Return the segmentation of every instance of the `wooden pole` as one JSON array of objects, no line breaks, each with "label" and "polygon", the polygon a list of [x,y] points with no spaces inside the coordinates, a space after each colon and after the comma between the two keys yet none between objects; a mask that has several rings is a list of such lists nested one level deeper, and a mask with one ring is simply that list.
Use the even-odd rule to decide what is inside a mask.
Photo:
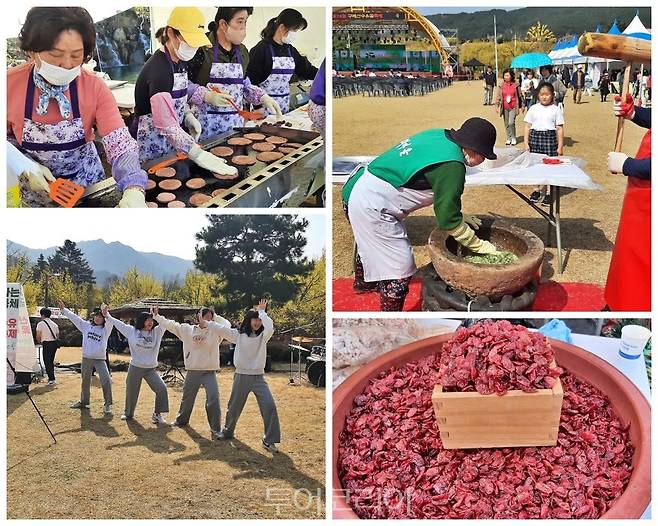
[{"label": "wooden pole", "polygon": [[[630,77],[632,73],[632,62],[627,62],[624,73],[623,84],[621,95],[621,100],[623,105],[629,90]],[[615,145],[615,152],[621,152],[623,137],[624,124],[625,118],[622,116],[618,117],[617,130]]]},{"label": "wooden pole", "polygon": [[647,40],[630,37],[623,35],[612,35],[596,33],[585,33],[579,38],[578,45],[578,51],[584,56],[590,56],[609,59],[622,60],[626,62],[641,62],[650,63],[651,59],[651,41]]}]

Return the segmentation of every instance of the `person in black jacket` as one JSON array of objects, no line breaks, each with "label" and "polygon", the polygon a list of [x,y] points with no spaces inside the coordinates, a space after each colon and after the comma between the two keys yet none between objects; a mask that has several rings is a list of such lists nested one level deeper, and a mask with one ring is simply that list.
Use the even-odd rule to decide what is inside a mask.
[{"label": "person in black jacket", "polygon": [[304,80],[311,80],[315,78],[318,70],[306,57],[302,56],[293,45],[298,33],[306,28],[308,24],[299,11],[289,8],[283,10],[277,17],[269,20],[267,26],[261,31],[261,40],[255,47],[250,50],[247,76],[253,84],[259,86],[278,103],[283,113],[289,112],[290,81],[293,75]]},{"label": "person in black jacket", "polygon": [[492,105],[493,101],[493,94],[497,79],[496,77],[496,73],[492,70],[491,66],[487,66],[486,74],[485,72],[484,77],[484,90],[485,88],[484,97],[484,105]]}]

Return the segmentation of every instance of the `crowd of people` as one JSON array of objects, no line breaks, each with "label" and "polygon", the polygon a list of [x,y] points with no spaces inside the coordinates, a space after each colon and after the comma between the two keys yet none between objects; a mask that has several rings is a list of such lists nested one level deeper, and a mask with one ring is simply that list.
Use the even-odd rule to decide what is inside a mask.
[{"label": "crowd of people", "polygon": [[[212,437],[218,440],[231,439],[234,435],[237,423],[251,392],[256,398],[264,423],[263,448],[275,453],[281,436],[276,404],[264,376],[268,342],[274,333],[273,323],[267,312],[268,301],[262,298],[256,307],[249,310],[238,328],[233,328],[229,321],[216,314],[213,308],[201,308],[192,323],[180,323],[160,315],[157,306],[139,314],[131,325],[112,316],[105,304],[92,311],[89,319],[83,319],[59,302],[62,315],[69,319],[82,334],[81,396],[70,408],[84,410],[89,409],[91,379],[94,371],[98,372],[104,400],[103,413],[111,416],[113,402],[112,383],[107,356],[108,340],[114,328],[126,339],[130,355],[130,361],[126,379],[125,405],[121,420],[134,420],[141,386],[144,380],[156,396],[151,421],[159,426],[168,424],[163,415],[169,411],[169,399],[167,386],[158,372],[158,357],[165,332],[169,332],[182,341],[184,366],[186,371],[181,402],[176,416],[171,425],[181,427],[188,425],[199,389],[202,385],[206,394],[205,409]],[[36,330],[36,340],[42,344],[44,360],[50,386],[56,386],[54,362],[60,336],[58,327],[50,318],[50,309],[43,309]],[[224,426],[221,425],[221,412],[217,374],[220,364],[219,348],[224,339],[234,345],[233,363],[235,370]]]}]

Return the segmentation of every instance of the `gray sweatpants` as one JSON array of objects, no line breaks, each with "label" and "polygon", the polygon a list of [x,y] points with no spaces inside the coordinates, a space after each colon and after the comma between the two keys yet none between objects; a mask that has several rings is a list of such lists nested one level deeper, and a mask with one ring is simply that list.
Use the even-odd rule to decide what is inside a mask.
[{"label": "gray sweatpants", "polygon": [[263,375],[248,375],[236,373],[234,379],[227,411],[225,426],[224,430],[226,435],[233,436],[237,422],[241,414],[250,392],[254,392],[264,423],[264,441],[269,444],[275,444],[281,441],[279,420],[275,402],[268,385]]},{"label": "gray sweatpants", "polygon": [[221,429],[221,413],[217,380],[215,371],[210,371],[188,370],[186,374],[181,402],[178,414],[175,420],[178,424],[184,425],[189,422],[199,388],[202,384],[206,392],[206,404],[205,404],[208,422],[212,431],[219,432]]},{"label": "gray sweatpants", "polygon": [[503,115],[506,131],[507,139],[512,140],[512,139],[516,140],[516,123],[515,125],[516,118],[519,112],[518,108],[508,110],[506,109],[503,110]]},{"label": "gray sweatpants", "polygon": [[111,380],[106,361],[103,359],[92,359],[83,357],[81,364],[81,374],[82,378],[80,402],[84,405],[89,405],[90,399],[90,390],[92,374],[95,367],[100,379],[105,404],[110,405],[113,403],[111,385]]},{"label": "gray sweatpants", "polygon": [[155,394],[155,406],[154,413],[164,413],[169,411],[168,396],[167,387],[155,368],[142,368],[129,365],[126,381],[126,396],[124,413],[129,419],[133,417],[143,379]]}]

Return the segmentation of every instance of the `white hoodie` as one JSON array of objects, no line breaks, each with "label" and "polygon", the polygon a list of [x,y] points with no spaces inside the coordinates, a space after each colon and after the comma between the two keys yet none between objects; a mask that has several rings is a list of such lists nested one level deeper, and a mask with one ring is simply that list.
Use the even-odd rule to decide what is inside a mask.
[{"label": "white hoodie", "polygon": [[82,334],[82,358],[105,360],[106,356],[107,342],[113,327],[112,321],[106,320],[104,326],[93,325],[92,323],[81,318],[68,309],[64,308],[62,312],[76,327]]},{"label": "white hoodie", "polygon": [[263,323],[263,330],[260,335],[253,335],[249,336],[229,327],[224,327],[210,321],[209,326],[219,333],[224,338],[232,343],[236,344],[234,356],[235,373],[247,375],[263,375],[266,361],[267,343],[271,338],[274,332],[273,322],[264,310],[258,310],[259,316]]},{"label": "white hoodie", "polygon": [[215,314],[215,322],[209,322],[209,326],[202,330],[199,326],[185,323],[179,323],[167,319],[160,315],[153,316],[158,324],[182,340],[185,369],[190,370],[215,371],[220,368],[219,347],[224,338],[218,329],[230,328],[230,322]]},{"label": "white hoodie", "polygon": [[122,334],[127,338],[131,356],[130,364],[136,367],[143,368],[155,368],[158,364],[158,355],[160,348],[162,338],[166,330],[160,325],[155,326],[151,331],[139,330],[133,326],[114,318],[108,313],[106,320],[110,321],[116,328]]}]

